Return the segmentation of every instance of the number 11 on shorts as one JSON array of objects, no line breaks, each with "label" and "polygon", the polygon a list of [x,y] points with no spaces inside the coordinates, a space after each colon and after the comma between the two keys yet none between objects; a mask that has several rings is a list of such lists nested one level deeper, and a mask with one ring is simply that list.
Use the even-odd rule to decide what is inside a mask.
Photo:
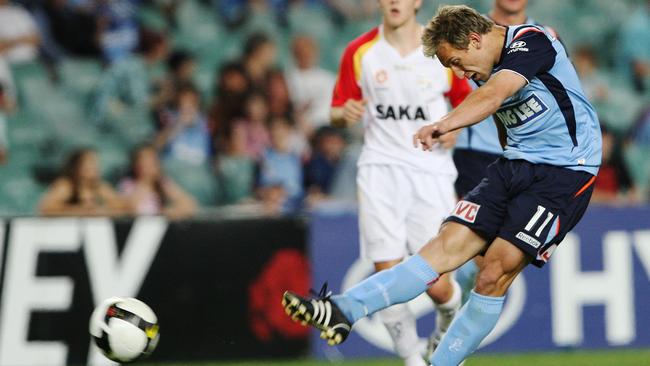
[{"label": "number 11 on shorts", "polygon": [[[532,230],[543,215],[546,210],[547,209],[539,204],[536,212],[527,224],[524,231],[531,232]],[[539,227],[535,233],[535,236],[539,238],[541,235],[544,229],[552,219],[555,215],[549,211],[546,216],[545,220],[543,222]]]}]

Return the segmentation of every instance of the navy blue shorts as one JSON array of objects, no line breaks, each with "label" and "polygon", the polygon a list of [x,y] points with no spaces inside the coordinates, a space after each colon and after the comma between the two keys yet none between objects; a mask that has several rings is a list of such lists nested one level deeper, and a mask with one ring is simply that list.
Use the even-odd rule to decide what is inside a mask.
[{"label": "navy blue shorts", "polygon": [[585,172],[543,164],[535,164],[522,160],[511,160],[500,158],[487,167],[487,176],[458,203],[452,214],[445,220],[456,222],[467,226],[486,239],[488,244],[498,237],[512,243],[532,258],[532,263],[540,268],[546,263],[557,246],[582,217],[588,205],[592,193],[595,176]]},{"label": "navy blue shorts", "polygon": [[453,153],[453,159],[458,172],[458,176],[455,182],[455,190],[458,197],[463,197],[481,182],[482,179],[487,176],[487,166],[501,157],[501,154],[496,154],[467,149],[455,149]]}]

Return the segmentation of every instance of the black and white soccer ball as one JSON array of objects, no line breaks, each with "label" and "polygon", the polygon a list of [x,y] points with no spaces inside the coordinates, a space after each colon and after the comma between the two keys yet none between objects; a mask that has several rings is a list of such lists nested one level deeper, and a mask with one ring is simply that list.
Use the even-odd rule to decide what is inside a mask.
[{"label": "black and white soccer ball", "polygon": [[158,319],[150,307],[141,301],[134,298],[125,298],[113,297],[106,300],[95,309],[91,316],[89,330],[96,344],[107,358],[116,362],[125,363],[136,361],[149,355],[156,347],[160,338]]}]

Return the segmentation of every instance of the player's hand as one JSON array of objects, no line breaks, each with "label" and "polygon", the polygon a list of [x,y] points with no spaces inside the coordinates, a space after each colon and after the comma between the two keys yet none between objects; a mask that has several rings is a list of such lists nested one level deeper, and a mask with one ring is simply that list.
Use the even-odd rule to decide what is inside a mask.
[{"label": "player's hand", "polygon": [[360,100],[348,99],[343,106],[343,118],[347,126],[355,123],[361,120],[363,115],[365,112],[365,107],[368,102],[364,99]]},{"label": "player's hand", "polygon": [[457,138],[460,132],[460,130],[456,130],[444,134],[439,137],[439,142],[443,149],[452,149],[455,145],[457,141]]},{"label": "player's hand", "polygon": [[419,129],[413,137],[413,146],[417,148],[421,147],[423,151],[429,151],[433,150],[434,145],[440,142],[440,137],[444,134],[441,128],[440,123],[436,123],[429,125],[427,125]]}]

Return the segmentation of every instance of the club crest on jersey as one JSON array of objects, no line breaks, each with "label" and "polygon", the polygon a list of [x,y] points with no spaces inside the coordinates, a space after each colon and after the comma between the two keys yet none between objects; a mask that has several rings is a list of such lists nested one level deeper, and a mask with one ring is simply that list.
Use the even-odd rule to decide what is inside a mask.
[{"label": "club crest on jersey", "polygon": [[453,211],[452,216],[456,217],[462,220],[470,223],[474,223],[477,215],[481,206],[477,204],[468,201],[462,200],[457,203],[457,205]]},{"label": "club crest on jersey", "polygon": [[374,76],[375,76],[375,80],[378,84],[382,85],[385,84],[388,79],[388,75],[387,71],[382,69],[382,70],[377,71]]},{"label": "club crest on jersey", "polygon": [[376,110],[376,118],[380,120],[401,120],[405,119],[413,121],[417,121],[419,120],[426,121],[428,120],[425,107],[420,106],[400,105],[395,106],[391,105],[377,104],[375,108]]},{"label": "club crest on jersey", "polygon": [[535,119],[544,114],[548,109],[544,102],[534,94],[522,100],[501,107],[495,114],[498,120],[507,128],[511,128],[518,127]]}]

